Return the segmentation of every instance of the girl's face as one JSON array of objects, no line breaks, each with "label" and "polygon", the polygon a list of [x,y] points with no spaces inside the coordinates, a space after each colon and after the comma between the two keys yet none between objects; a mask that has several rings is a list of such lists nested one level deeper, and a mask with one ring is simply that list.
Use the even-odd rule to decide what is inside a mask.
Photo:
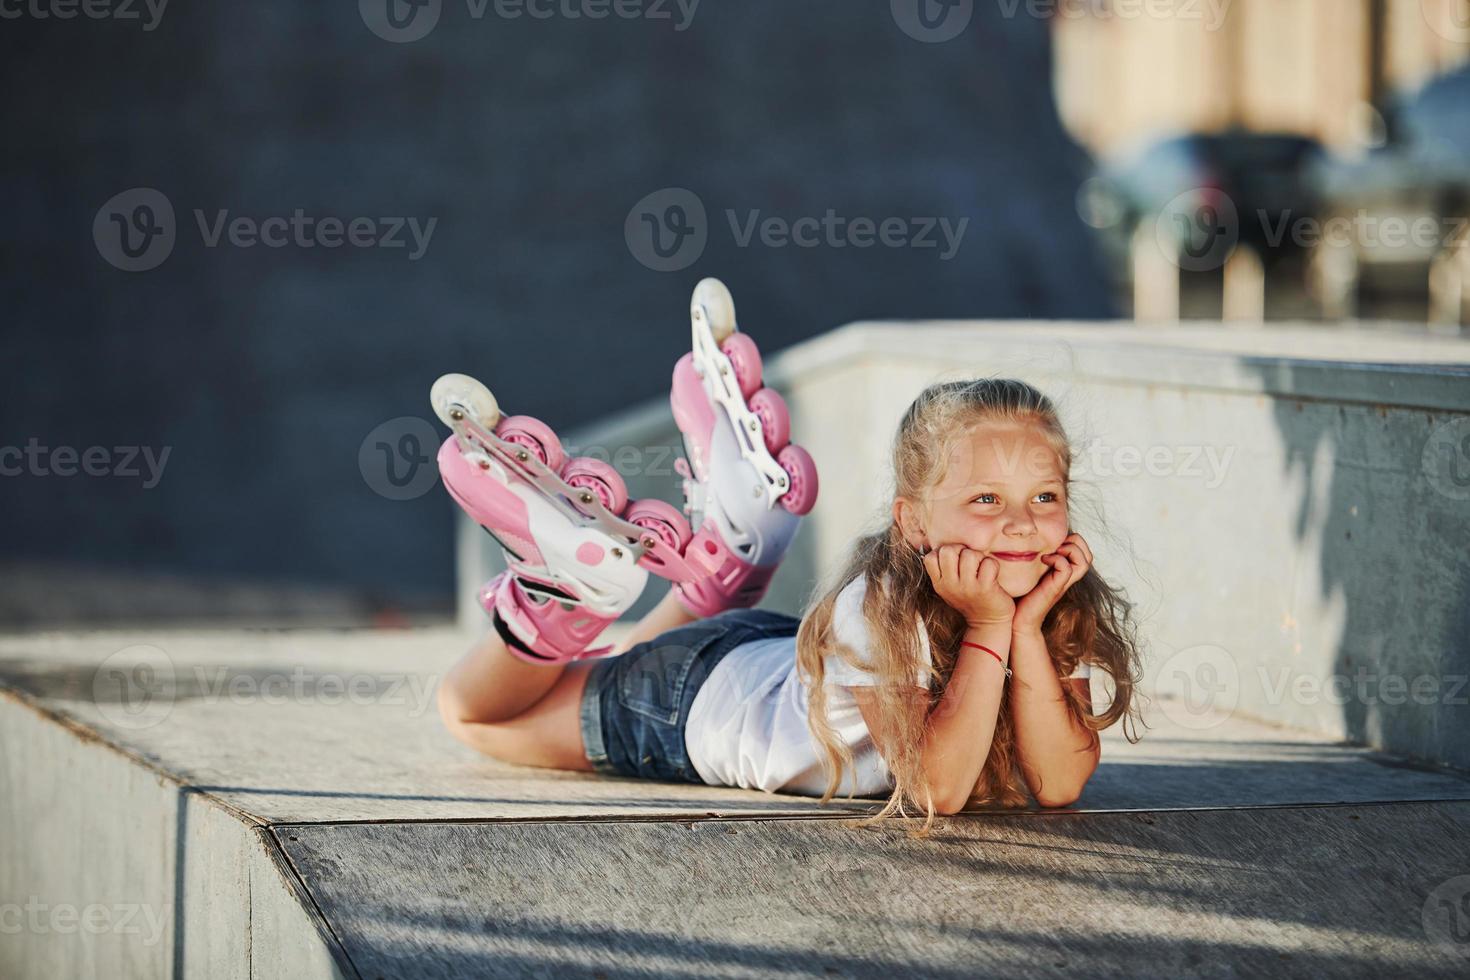
[{"label": "girl's face", "polygon": [[1014,598],[1029,593],[1048,569],[1039,556],[1055,552],[1070,531],[1062,463],[1035,425],[989,424],[975,427],[957,443],[941,481],[928,492],[929,512],[926,516],[903,496],[895,502],[895,515],[911,545],[921,545],[927,550],[954,542],[999,560],[999,585]]}]

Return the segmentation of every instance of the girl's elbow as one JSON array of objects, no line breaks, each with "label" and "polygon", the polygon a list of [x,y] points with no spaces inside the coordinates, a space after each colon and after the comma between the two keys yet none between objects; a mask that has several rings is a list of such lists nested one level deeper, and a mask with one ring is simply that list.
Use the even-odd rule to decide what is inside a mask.
[{"label": "girl's elbow", "polygon": [[1072,806],[1081,796],[1080,788],[1077,792],[1044,792],[1036,794],[1037,803],[1044,808],[1058,808]]},{"label": "girl's elbow", "polygon": [[945,800],[937,800],[935,804],[935,811],[937,815],[949,816],[958,813],[964,809],[966,800]]},{"label": "girl's elbow", "polygon": [[1081,781],[1072,786],[1066,786],[1044,787],[1034,793],[1037,803],[1043,808],[1055,808],[1072,806],[1079,800],[1091,773],[1090,771]]}]

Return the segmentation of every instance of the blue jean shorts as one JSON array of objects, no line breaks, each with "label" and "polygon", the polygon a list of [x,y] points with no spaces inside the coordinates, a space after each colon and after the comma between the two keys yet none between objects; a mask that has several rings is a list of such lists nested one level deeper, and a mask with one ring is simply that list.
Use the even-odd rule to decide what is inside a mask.
[{"label": "blue jean shorts", "polygon": [[580,707],[580,723],[586,755],[597,773],[673,781],[704,783],[686,755],[685,726],[698,689],[718,663],[738,645],[754,640],[795,635],[801,620],[775,611],[737,608],[665,632],[652,639],[635,644],[623,654],[597,659],[589,672]]}]

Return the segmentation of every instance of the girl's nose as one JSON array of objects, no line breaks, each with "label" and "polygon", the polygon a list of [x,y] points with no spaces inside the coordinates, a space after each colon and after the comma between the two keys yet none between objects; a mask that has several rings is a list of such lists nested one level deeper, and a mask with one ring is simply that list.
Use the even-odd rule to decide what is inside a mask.
[{"label": "girl's nose", "polygon": [[1007,534],[1019,536],[1030,534],[1034,532],[1036,527],[1034,520],[1027,509],[1012,510],[1007,515],[1004,527]]}]

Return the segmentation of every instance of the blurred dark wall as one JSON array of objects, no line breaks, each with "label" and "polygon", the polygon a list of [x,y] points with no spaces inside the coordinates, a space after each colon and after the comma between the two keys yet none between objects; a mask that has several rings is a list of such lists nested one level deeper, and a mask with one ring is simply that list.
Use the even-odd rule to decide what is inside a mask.
[{"label": "blurred dark wall", "polygon": [[[22,18],[3,23],[3,349],[0,374],[0,446],[171,448],[160,482],[144,490],[142,477],[23,475],[0,478],[0,551],[8,561],[40,559],[353,586],[393,594],[446,592],[451,582],[451,505],[440,489],[403,502],[377,494],[358,469],[359,446],[380,423],[409,414],[431,419],[425,396],[438,373],[457,369],[486,379],[506,407],[566,427],[665,393],[670,367],[686,346],[688,292],[701,275],[719,275],[733,287],[743,323],[769,352],[861,317],[1103,317],[1113,312],[1073,200],[1086,165],[1054,114],[1047,23],[977,5],[974,23],[948,43],[921,43],[898,29],[887,3],[840,0],[704,0],[686,31],[653,19],[507,20],[447,0],[435,30],[413,43],[389,43],[368,30],[356,3],[172,3],[151,32],[138,21]],[[933,249],[737,246],[725,210],[741,215],[969,218],[959,252],[947,262]],[[194,211],[239,217],[437,218],[426,252],[411,262],[408,248],[206,247]],[[624,222],[636,201],[667,186],[692,189],[709,210],[708,244],[698,262],[674,273],[647,269],[625,242]],[[123,272],[105,260],[93,236],[94,217],[113,196],[137,186],[162,192],[176,212],[176,242],[165,262],[148,272]]]}]

